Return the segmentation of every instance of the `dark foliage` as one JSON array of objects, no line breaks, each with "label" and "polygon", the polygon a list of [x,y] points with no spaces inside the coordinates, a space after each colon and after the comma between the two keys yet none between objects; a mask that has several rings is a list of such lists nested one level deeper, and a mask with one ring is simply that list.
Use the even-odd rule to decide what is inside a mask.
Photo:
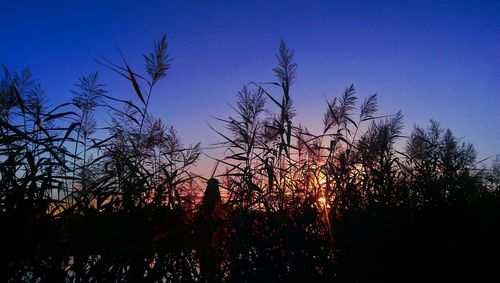
[{"label": "dark foliage", "polygon": [[[295,113],[291,92],[297,69],[292,50],[281,41],[274,71],[276,82],[267,84],[249,83],[238,93],[234,116],[219,119],[225,126],[225,131],[214,130],[220,135],[226,156],[217,159],[221,173],[208,180],[206,190],[200,188],[206,181],[189,170],[201,154],[201,145],[184,146],[175,129],[149,114],[148,107],[155,88],[171,68],[166,36],[154,44],[154,51],[145,55],[144,75],[133,70],[125,60],[120,65],[101,57],[97,62],[126,79],[136,99],[124,100],[108,95],[97,73],[82,77],[73,92],[75,96],[71,103],[50,107],[42,88],[27,69],[18,74],[4,67],[0,85],[0,282],[11,282],[374,282],[478,281],[494,273],[500,238],[500,163],[498,158],[491,163],[477,162],[473,146],[462,142],[433,120],[428,128],[415,127],[410,137],[403,137],[403,115],[377,115],[377,94],[371,95],[358,106],[355,85],[349,85],[339,97],[327,102],[323,134],[314,134],[294,121]],[[106,108],[110,114],[108,126],[101,129],[93,116],[97,108]],[[398,141],[407,141],[404,149],[399,150]]]}]

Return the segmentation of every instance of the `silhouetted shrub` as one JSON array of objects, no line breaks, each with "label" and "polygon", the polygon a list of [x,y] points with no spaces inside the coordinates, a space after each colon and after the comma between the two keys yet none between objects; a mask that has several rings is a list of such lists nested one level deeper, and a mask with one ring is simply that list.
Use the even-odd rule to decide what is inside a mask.
[{"label": "silhouetted shrub", "polygon": [[[292,50],[281,41],[274,71],[277,81],[265,84],[249,83],[238,93],[234,116],[217,119],[225,125],[225,130],[214,129],[221,137],[225,155],[217,158],[221,168],[201,196],[204,179],[189,170],[202,153],[200,144],[184,147],[175,129],[149,114],[148,106],[155,87],[171,68],[165,35],[154,46],[154,51],[145,55],[145,75],[134,71],[125,60],[119,65],[101,57],[97,61],[126,79],[136,96],[136,103],[109,95],[96,72],[81,78],[75,88],[73,101],[50,109],[41,86],[27,69],[18,74],[5,68],[0,81],[0,245],[1,282],[85,282],[89,281],[174,282],[361,282],[384,281],[412,282],[476,280],[494,272],[494,262],[487,257],[498,253],[499,223],[499,158],[489,166],[478,167],[474,146],[459,141],[450,130],[444,130],[433,120],[428,128],[415,127],[403,150],[397,150],[396,142],[402,138],[403,114],[378,115],[377,94],[371,95],[359,104],[355,87],[350,84],[338,98],[327,101],[323,133],[314,134],[296,122],[292,91],[297,69]],[[111,114],[109,127],[102,129],[97,124],[93,112],[102,107]]]}]

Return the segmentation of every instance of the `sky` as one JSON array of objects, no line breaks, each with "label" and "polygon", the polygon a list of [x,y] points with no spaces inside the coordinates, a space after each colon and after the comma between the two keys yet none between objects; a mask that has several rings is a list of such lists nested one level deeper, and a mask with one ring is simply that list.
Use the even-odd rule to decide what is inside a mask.
[{"label": "sky", "polygon": [[[121,99],[135,99],[135,95],[128,81],[95,62],[94,58],[101,56],[120,63],[119,49],[124,54],[133,70],[140,72],[143,65],[142,55],[152,49],[153,41],[166,34],[169,42],[169,53],[173,59],[172,68],[153,94],[150,112],[176,128],[186,144],[200,142],[205,146],[221,140],[208,126],[224,127],[210,116],[224,118],[233,114],[230,105],[236,101],[235,93],[250,81],[270,81],[274,79],[272,69],[276,63],[275,54],[282,38],[294,50],[298,71],[292,94],[298,113],[296,121],[316,132],[321,131],[323,114],[326,109],[325,100],[339,95],[345,87],[353,83],[360,99],[377,92],[379,98],[380,114],[392,114],[402,110],[406,127],[404,133],[409,134],[415,125],[427,126],[430,118],[439,121],[443,127],[452,129],[456,136],[475,145],[481,159],[500,153],[500,1],[203,1],[0,1],[0,8],[3,12],[0,18],[0,62],[13,71],[29,66],[54,105],[71,100],[71,91],[80,76],[98,71],[110,94]],[[98,120],[102,123],[108,118],[104,115]]]}]

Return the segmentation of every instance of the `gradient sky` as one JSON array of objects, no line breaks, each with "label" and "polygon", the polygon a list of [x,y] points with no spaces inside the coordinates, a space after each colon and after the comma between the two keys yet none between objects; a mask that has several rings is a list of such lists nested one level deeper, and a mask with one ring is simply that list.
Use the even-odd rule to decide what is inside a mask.
[{"label": "gradient sky", "polygon": [[379,94],[380,114],[390,114],[402,110],[406,122],[405,134],[409,134],[414,124],[427,125],[431,117],[452,130],[457,136],[476,145],[480,158],[500,153],[500,1],[254,1],[173,1],[1,1],[0,34],[0,62],[15,70],[30,66],[35,75],[42,83],[53,104],[70,100],[70,91],[80,76],[98,70],[110,93],[117,98],[136,98],[128,82],[92,60],[100,54],[119,63],[118,48],[122,51],[135,71],[143,66],[142,54],[150,50],[153,41],[166,32],[174,65],[152,98],[152,113],[175,126],[186,143],[202,141],[205,146],[221,139],[207,127],[207,122],[222,128],[210,115],[225,118],[231,113],[229,105],[235,102],[235,93],[249,81],[270,81],[280,39],[284,39],[295,51],[298,75],[292,94],[298,110],[297,121],[319,132],[326,98],[332,98],[353,82],[362,98],[375,92]]}]

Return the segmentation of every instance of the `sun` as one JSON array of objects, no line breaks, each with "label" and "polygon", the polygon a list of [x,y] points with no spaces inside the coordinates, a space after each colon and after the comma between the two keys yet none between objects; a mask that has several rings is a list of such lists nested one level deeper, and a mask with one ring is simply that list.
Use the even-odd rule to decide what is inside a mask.
[{"label": "sun", "polygon": [[320,195],[317,200],[321,207],[329,209],[330,207],[329,201],[327,199],[325,195],[327,180],[326,176],[324,174],[320,173],[318,176],[318,184]]}]

